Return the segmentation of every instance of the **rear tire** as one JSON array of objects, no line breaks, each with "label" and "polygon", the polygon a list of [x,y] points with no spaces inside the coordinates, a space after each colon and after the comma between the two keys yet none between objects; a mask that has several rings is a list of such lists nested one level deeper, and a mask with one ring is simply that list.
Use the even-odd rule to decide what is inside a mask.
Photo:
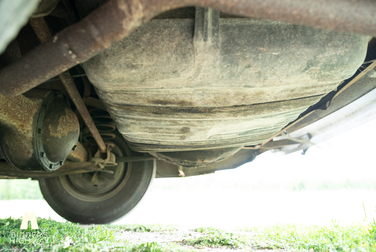
[{"label": "rear tire", "polygon": [[[115,221],[131,211],[140,201],[145,194],[152,180],[155,176],[156,168],[153,161],[143,161],[145,162],[121,163],[115,167],[104,168],[115,172],[112,174],[101,172],[95,175],[95,172],[63,176],[39,180],[39,185],[44,198],[54,211],[64,218],[72,222],[84,224],[103,224]],[[117,137],[111,141],[116,145],[112,151],[116,156],[129,156],[130,152],[127,147],[124,141],[121,137]]]}]

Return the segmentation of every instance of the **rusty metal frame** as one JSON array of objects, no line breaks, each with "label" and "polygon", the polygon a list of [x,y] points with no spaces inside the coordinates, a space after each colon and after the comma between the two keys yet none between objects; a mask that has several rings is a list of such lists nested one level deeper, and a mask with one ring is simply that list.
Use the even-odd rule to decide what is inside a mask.
[{"label": "rusty metal frame", "polygon": [[[5,162],[0,162],[0,179],[3,178],[45,178],[56,177],[66,175],[83,173],[94,172],[109,172],[111,171],[100,169],[95,162],[83,160],[76,160],[72,161],[66,161],[62,167],[55,171],[48,172],[42,171],[28,171],[20,170]],[[158,160],[154,157],[150,156],[128,156],[124,157],[117,157],[116,159],[117,163],[123,163],[140,162],[152,160]]]},{"label": "rusty metal frame", "polygon": [[261,18],[301,25],[333,30],[340,32],[347,32],[372,36],[376,36],[376,2],[372,0],[309,0],[305,1],[301,0],[169,0],[111,0],[90,14],[86,18],[62,31],[25,55],[18,61],[0,70],[0,93],[10,96],[21,94],[76,65],[85,61],[94,56],[104,49],[109,47],[112,43],[120,40],[127,36],[134,30],[158,14],[172,9],[191,6],[209,7],[226,13],[257,18]]},{"label": "rusty metal frame", "polygon": [[22,171],[5,162],[0,162],[0,179],[4,179],[4,178],[8,179],[21,178],[19,179],[26,178],[32,178],[36,179],[41,178],[46,178],[59,177],[59,176],[75,174],[91,172],[106,172],[110,173],[113,171],[103,170],[97,167],[95,163],[91,162],[81,162],[79,163],[75,162],[65,161],[64,165],[57,170],[49,172],[41,171]]},{"label": "rusty metal frame", "polygon": [[[95,125],[93,120],[90,115],[85,104],[78,91],[75,85],[74,81],[69,72],[64,72],[59,74],[59,77],[76,107],[85,123],[92,135],[98,145],[101,152],[105,152],[107,148],[98,130]],[[31,18],[29,22],[36,34],[38,38],[42,43],[46,42],[50,37],[51,39],[51,34],[47,25],[43,17],[38,18]]]},{"label": "rusty metal frame", "polygon": [[82,162],[76,163],[78,162],[65,161],[64,165],[57,170],[49,172],[43,171],[24,171],[20,170],[5,162],[0,162],[0,179],[4,176],[11,178],[44,178],[53,177],[71,174],[83,173],[100,171],[103,172],[100,168],[97,167],[95,163],[91,162]]},{"label": "rusty metal frame", "polygon": [[94,122],[87,108],[76,87],[72,77],[70,76],[69,72],[64,72],[59,75],[60,79],[62,82],[72,100],[80,114],[86,125],[92,135],[98,146],[101,152],[106,152],[107,147]]}]

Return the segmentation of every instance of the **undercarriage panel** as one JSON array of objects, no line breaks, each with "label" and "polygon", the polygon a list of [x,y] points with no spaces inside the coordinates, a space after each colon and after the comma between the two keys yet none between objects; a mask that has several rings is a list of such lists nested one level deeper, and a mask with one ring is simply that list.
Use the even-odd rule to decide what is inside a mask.
[{"label": "undercarriage panel", "polygon": [[340,33],[282,23],[241,18],[219,18],[219,12],[196,8],[196,19],[156,19],[139,28],[128,37],[83,64],[89,78],[96,88],[98,94],[115,120],[118,128],[134,150],[143,152],[164,151],[182,151],[258,144],[266,140],[296,118],[311,105],[319,101],[322,96],[336,88],[341,81],[353,75],[365,58],[369,38],[364,36]]}]

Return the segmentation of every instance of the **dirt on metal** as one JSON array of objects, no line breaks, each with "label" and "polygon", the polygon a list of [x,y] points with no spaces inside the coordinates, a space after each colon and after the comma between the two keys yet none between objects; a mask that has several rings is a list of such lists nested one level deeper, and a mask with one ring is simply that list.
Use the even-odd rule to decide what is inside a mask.
[{"label": "dirt on metal", "polygon": [[[106,146],[93,121],[81,97],[69,72],[64,72],[58,75],[71,98],[77,109],[81,115],[86,125],[92,134],[100,149],[103,153],[106,149]],[[44,19],[45,18],[31,18],[30,23],[36,34],[41,43],[45,43],[51,36],[48,26]],[[72,50],[68,50],[68,55],[73,59],[77,58],[76,57],[75,53],[72,52]],[[51,42],[55,43],[58,37],[56,35]],[[61,135],[61,128],[57,134],[60,139]],[[64,128],[68,135],[70,132],[68,128]],[[75,117],[75,115],[71,115],[70,120]],[[67,48],[68,43],[63,45]],[[72,125],[77,125],[77,123],[73,124],[69,124]],[[60,120],[59,127],[61,124]],[[71,131],[74,132],[75,130]]]},{"label": "dirt on metal", "polygon": [[4,142],[8,144],[8,148],[12,155],[16,155],[21,158],[17,160],[22,160],[26,158],[30,158],[33,154],[33,148],[32,144],[33,134],[33,122],[34,118],[38,112],[43,100],[41,99],[31,99],[21,95],[13,97],[7,97],[0,94],[0,122],[3,126],[13,130],[15,132],[12,135],[8,134],[4,136]]},{"label": "dirt on metal", "polygon": [[0,93],[7,95],[16,95],[27,91],[78,64],[84,62],[106,48],[110,47],[112,43],[121,40],[137,28],[159,14],[172,9],[192,6],[209,7],[230,14],[267,19],[337,31],[376,36],[376,2],[369,0],[335,0],[331,1],[317,0],[306,1],[294,0],[254,0],[250,1],[236,0],[163,0],[159,1],[151,0],[112,0],[102,6],[78,23],[67,28],[25,55],[18,61],[0,70]]},{"label": "dirt on metal", "polygon": [[93,120],[89,112],[88,111],[86,106],[78,91],[72,78],[68,72],[65,72],[59,75],[59,76],[61,80],[69,95],[76,107],[83,119],[90,132],[98,145],[99,149],[103,152],[107,151],[106,150],[106,146],[98,130],[95,125]]},{"label": "dirt on metal", "polygon": [[77,144],[73,151],[68,155],[67,159],[74,162],[84,162],[88,161],[89,157],[88,151],[84,148],[80,142],[77,142]]},{"label": "dirt on metal", "polygon": [[64,110],[65,114],[64,116],[60,117],[59,122],[57,125],[49,125],[48,128],[49,126],[50,135],[55,138],[62,138],[67,136],[71,133],[77,131],[77,125],[79,125],[79,123],[77,117],[73,111],[67,108]]}]

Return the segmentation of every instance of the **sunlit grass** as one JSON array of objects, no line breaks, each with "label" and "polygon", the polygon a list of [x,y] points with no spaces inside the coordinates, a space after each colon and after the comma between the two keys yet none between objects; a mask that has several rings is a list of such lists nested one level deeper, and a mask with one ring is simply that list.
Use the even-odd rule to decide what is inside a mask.
[{"label": "sunlit grass", "polygon": [[304,251],[326,251],[330,252],[335,251],[376,251],[376,225],[375,221],[368,223],[364,222],[364,223],[343,226],[336,222],[334,222],[329,226],[312,226],[290,225],[277,225],[270,227],[253,228],[246,230],[255,234],[252,238],[251,242],[253,247],[260,249],[282,249]]},{"label": "sunlit grass", "polygon": [[[79,227],[78,225],[68,222],[63,222],[65,223],[39,218],[37,220],[39,228],[38,230],[32,230],[30,225],[27,230],[20,230],[21,220],[17,219],[8,218],[6,219],[0,219],[0,251],[39,251],[42,249],[45,251],[101,251],[110,248],[114,249],[120,246],[115,239],[113,231],[102,226],[98,226],[86,228]],[[127,244],[122,244],[122,248],[128,248]]]},{"label": "sunlit grass", "polygon": [[146,242],[132,248],[131,252],[181,252],[192,252],[197,250],[186,249],[188,248],[182,248],[177,244],[175,243],[163,244],[155,242]]},{"label": "sunlit grass", "polygon": [[185,240],[181,243],[190,245],[196,247],[220,247],[243,248],[246,243],[245,238],[226,231],[209,227],[203,227],[195,229],[196,232],[200,232],[205,234],[205,236],[193,239]]},{"label": "sunlit grass", "polygon": [[174,225],[153,224],[144,225],[138,224],[128,224],[126,225],[106,225],[107,228],[118,231],[137,232],[154,232],[173,231],[177,231],[178,227]]},{"label": "sunlit grass", "polygon": [[141,237],[144,232],[169,232],[171,236],[176,232],[182,232],[178,228],[168,225],[100,225],[85,227],[68,222],[60,222],[38,218],[39,230],[24,230],[20,230],[21,220],[8,218],[0,220],[0,251],[48,251],[115,251],[146,252],[151,251],[155,252],[166,251],[195,251],[214,247],[244,250],[273,250],[296,251],[323,252],[345,251],[354,252],[360,251],[369,252],[376,252],[376,222],[374,221],[350,225],[340,225],[337,221],[328,226],[277,225],[269,227],[261,227],[245,229],[240,232],[236,232],[207,227],[202,227],[189,231],[202,234],[196,238],[186,239],[182,241],[167,242],[156,241],[152,239],[134,244],[126,240],[126,235],[119,235],[124,231],[139,232]]}]

